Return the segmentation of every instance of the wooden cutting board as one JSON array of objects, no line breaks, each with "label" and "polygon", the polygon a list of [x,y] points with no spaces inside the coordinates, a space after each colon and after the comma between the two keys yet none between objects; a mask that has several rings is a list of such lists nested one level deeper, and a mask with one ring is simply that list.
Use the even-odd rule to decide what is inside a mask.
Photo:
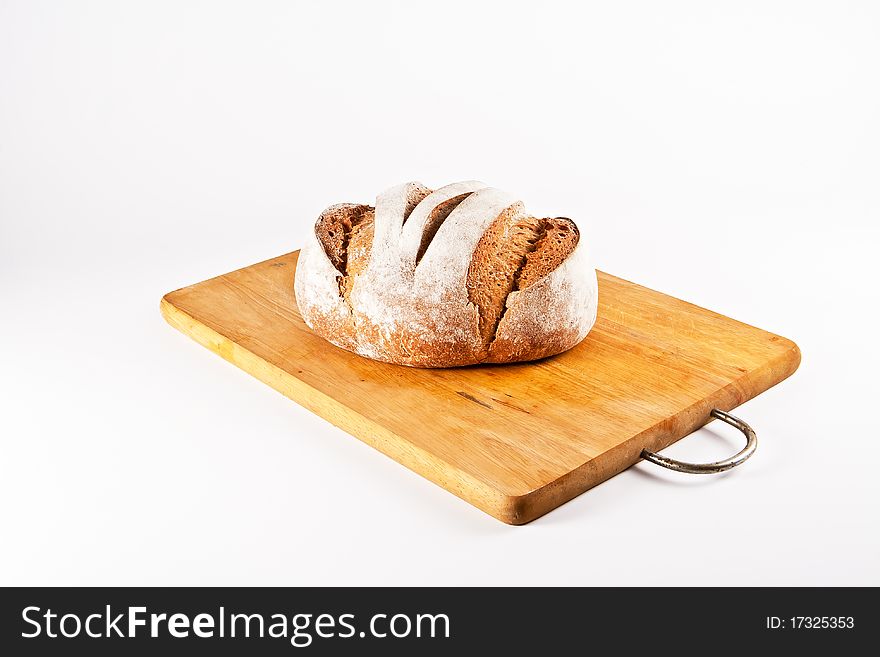
[{"label": "wooden cutting board", "polygon": [[298,251],[171,292],[162,299],[161,312],[171,325],[298,403],[428,479],[506,523],[523,525],[636,463],[643,449],[660,450],[708,422],[711,409],[730,410],[793,374],[801,359],[798,347],[789,340],[613,276],[599,272],[599,309],[596,327],[578,347],[558,356],[532,363],[431,370],[409,368],[372,361],[334,347],[310,331],[301,318],[294,297],[293,284]]}]

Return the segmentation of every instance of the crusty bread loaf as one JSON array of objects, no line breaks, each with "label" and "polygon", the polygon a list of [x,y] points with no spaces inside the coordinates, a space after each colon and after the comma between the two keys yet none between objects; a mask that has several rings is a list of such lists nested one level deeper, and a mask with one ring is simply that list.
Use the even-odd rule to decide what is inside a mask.
[{"label": "crusty bread loaf", "polygon": [[506,193],[469,180],[432,191],[417,182],[400,185],[380,194],[375,205],[337,204],[322,212],[300,255],[295,278],[296,299],[303,318],[310,327],[333,344],[377,360],[418,367],[442,367],[532,360],[563,352],[580,342],[595,322],[598,297],[596,277],[576,224],[568,218],[535,218],[526,213],[522,204]]}]

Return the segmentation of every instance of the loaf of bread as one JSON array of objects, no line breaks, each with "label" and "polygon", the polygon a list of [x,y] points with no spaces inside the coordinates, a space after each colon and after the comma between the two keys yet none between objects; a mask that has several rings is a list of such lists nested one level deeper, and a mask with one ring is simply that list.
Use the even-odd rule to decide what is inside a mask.
[{"label": "loaf of bread", "polygon": [[474,181],[452,184],[433,191],[416,182],[396,186],[378,195],[375,206],[350,204],[332,205],[321,214],[299,257],[295,278],[296,301],[307,325],[334,345],[373,359],[415,367],[445,367],[533,360],[561,353],[582,341],[596,319],[598,292],[596,275],[576,223],[567,218],[532,218],[514,196]]}]

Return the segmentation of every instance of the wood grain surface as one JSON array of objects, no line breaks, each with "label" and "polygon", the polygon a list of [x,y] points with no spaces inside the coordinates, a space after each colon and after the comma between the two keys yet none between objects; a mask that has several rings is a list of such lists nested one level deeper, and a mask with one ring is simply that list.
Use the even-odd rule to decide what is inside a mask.
[{"label": "wood grain surface", "polygon": [[372,361],[334,347],[310,331],[299,314],[292,289],[298,251],[166,294],[161,303],[162,314],[172,326],[297,402],[428,479],[506,523],[523,525],[636,463],[643,449],[660,450],[705,424],[712,408],[730,410],[793,374],[801,360],[798,347],[789,340],[613,276],[599,272],[599,313],[595,328],[579,346],[559,356],[532,363],[429,370],[409,368]]}]

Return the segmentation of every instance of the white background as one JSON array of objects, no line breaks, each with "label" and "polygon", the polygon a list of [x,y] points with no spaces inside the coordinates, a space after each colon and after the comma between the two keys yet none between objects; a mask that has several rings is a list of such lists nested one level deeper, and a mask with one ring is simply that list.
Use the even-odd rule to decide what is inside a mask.
[{"label": "white background", "polygon": [[[640,2],[576,3],[12,2],[0,0],[0,576],[0,584],[450,584],[880,584],[877,307],[880,278],[880,4],[869,2]],[[600,268],[791,338],[801,346],[804,361],[795,376],[738,409],[762,439],[755,458],[725,476],[676,476],[644,462],[525,527],[507,527],[326,423],[165,325],[158,302],[167,291],[298,248],[318,213],[331,202],[369,202],[385,187],[414,178],[434,187],[471,177],[517,193],[535,215],[564,214],[580,221]],[[741,435],[716,425],[668,449],[670,455],[694,460],[721,458],[740,448]]]}]

